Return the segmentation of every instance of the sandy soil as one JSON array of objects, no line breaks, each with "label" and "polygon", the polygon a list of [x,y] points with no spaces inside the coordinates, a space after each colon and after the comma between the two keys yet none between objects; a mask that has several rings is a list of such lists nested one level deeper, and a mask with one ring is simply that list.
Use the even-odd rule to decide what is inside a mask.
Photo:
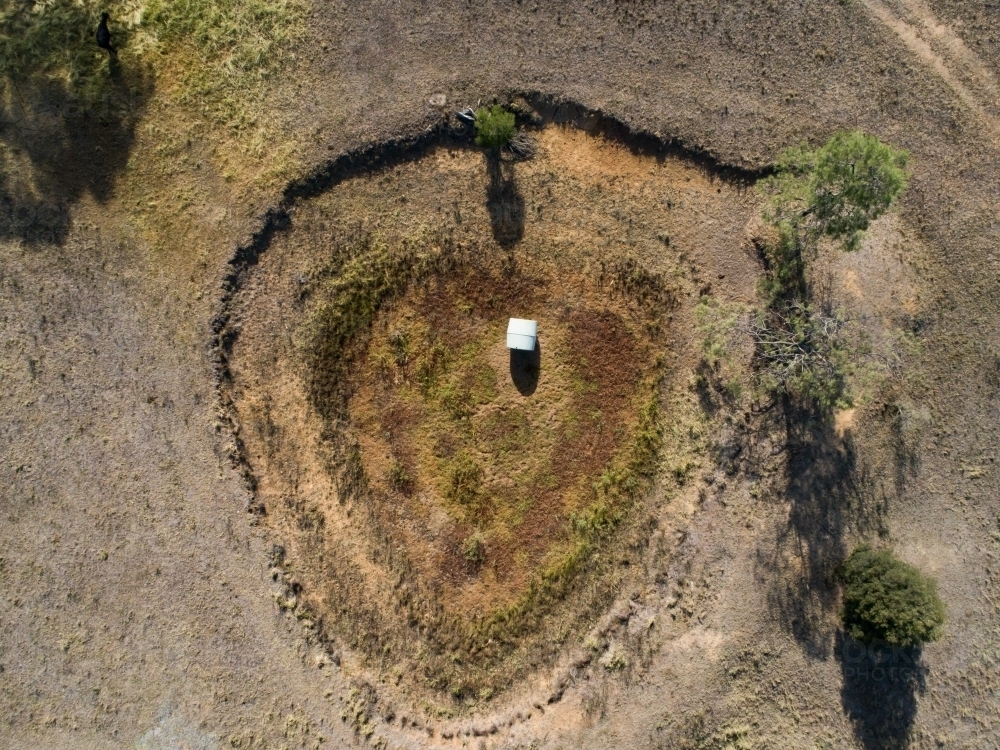
[{"label": "sandy soil", "polygon": [[[179,161],[175,178],[198,186],[189,208],[158,224],[163,208],[146,208],[139,223],[129,209],[159,177],[148,165],[158,137],[149,120],[111,146],[131,155],[96,182],[82,157],[41,164],[62,231],[32,238],[8,220],[0,240],[2,465],[0,572],[0,743],[7,747],[347,747],[367,741],[342,714],[361,708],[376,740],[390,747],[726,747],[991,747],[1000,737],[996,666],[1000,595],[997,450],[1000,421],[1000,219],[997,215],[997,17],[991,3],[873,2],[680,4],[468,5],[446,3],[317,5],[310,19],[311,40],[274,94],[274,109],[299,148],[304,172],[349,148],[422,129],[442,116],[428,98],[442,92],[451,108],[515,91],[542,91],[607,112],[631,126],[712,153],[726,163],[761,167],[788,144],[856,126],[911,151],[913,180],[895,215],[882,220],[860,251],[834,264],[830,292],[881,325],[910,330],[920,346],[901,363],[892,400],[879,398],[839,421],[840,434],[808,438],[799,454],[777,452],[770,426],[753,421],[738,474],[725,471],[729,434],[713,435],[719,456],[674,503],[685,523],[664,545],[658,585],[612,607],[607,634],[629,653],[634,669],[575,668],[567,652],[494,715],[431,724],[355,682],[363,667],[348,656],[332,664],[304,625],[274,602],[285,590],[270,572],[273,537],[245,511],[252,502],[218,414],[209,331],[234,248],[246,244],[277,192],[234,189],[220,174]],[[827,576],[830,561],[871,535],[881,535],[906,560],[937,576],[949,613],[946,638],[926,648],[918,683],[896,688],[859,671],[834,627],[836,604]],[[693,261],[706,280],[754,287],[744,265],[700,256]],[[554,115],[572,121],[579,113],[567,106]],[[153,101],[142,117],[162,114]]]}]

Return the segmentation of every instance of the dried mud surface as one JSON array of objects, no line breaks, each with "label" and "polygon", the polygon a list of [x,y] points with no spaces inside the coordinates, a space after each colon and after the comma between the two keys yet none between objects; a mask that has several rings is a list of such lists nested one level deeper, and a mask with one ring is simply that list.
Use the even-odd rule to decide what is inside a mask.
[{"label": "dried mud surface", "polygon": [[[977,748],[994,746],[1000,733],[995,673],[1000,596],[997,449],[1000,420],[1000,224],[996,126],[997,18],[991,3],[873,2],[536,4],[381,3],[317,5],[310,14],[310,39],[272,98],[307,166],[370,143],[418,133],[442,117],[430,97],[443,93],[448,110],[514,91],[554,95],[553,119],[588,127],[582,107],[602,110],[632,127],[713,154],[723,163],[762,168],[786,145],[856,126],[910,151],[914,177],[896,212],[877,224],[859,252],[838,258],[826,268],[827,294],[851,308],[875,338],[906,330],[920,345],[896,364],[895,387],[829,425],[805,426],[788,452],[769,437],[779,428],[751,419],[702,436],[707,458],[683,489],[662,505],[649,586],[624,590],[594,625],[606,665],[563,652],[493,708],[430,721],[344,651],[339,664],[287,607],[287,582],[272,579],[272,547],[281,537],[245,511],[254,498],[230,457],[237,452],[217,411],[211,329],[235,247],[245,247],[281,194],[232,192],[222,174],[184,163],[177,173],[199,190],[155,244],[127,210],[145,195],[140,181],[161,179],[145,162],[157,147],[155,130],[140,126],[112,142],[99,129],[79,131],[78,154],[97,146],[121,150],[94,186],[90,165],[71,159],[41,164],[53,215],[6,218],[0,247],[3,357],[0,361],[2,560],[0,564],[0,744],[13,748],[346,747],[381,741],[388,747],[698,747]],[[860,670],[866,661],[839,639],[829,567],[857,541],[875,534],[938,580],[949,611],[947,634],[902,681]],[[742,248],[746,219],[689,206],[647,217],[673,223],[671,248],[687,251],[694,296],[705,285],[728,299],[751,301],[758,268]],[[614,174],[627,162],[610,149],[580,161],[584,174]],[[482,177],[461,186],[490,234]],[[693,296],[675,312],[674,330],[690,330]],[[568,196],[563,210],[591,213],[583,196]],[[540,204],[525,198],[525,238]],[[696,242],[713,220],[719,244]],[[292,290],[300,267],[280,271]],[[647,266],[669,256],[649,248]],[[755,198],[741,197],[749,219]]]}]

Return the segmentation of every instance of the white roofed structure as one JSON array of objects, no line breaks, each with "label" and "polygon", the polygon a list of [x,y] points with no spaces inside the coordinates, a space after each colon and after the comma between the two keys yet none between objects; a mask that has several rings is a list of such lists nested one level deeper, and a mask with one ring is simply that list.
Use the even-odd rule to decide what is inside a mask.
[{"label": "white roofed structure", "polygon": [[524,319],[510,318],[508,326],[506,340],[508,349],[527,351],[534,351],[536,346],[538,321]]}]

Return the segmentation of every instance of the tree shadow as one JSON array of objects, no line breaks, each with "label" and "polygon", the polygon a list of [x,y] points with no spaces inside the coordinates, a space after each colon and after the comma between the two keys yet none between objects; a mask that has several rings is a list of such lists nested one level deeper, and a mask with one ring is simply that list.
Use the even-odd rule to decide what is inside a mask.
[{"label": "tree shadow", "polygon": [[702,358],[695,369],[696,378],[694,387],[700,407],[710,418],[715,416],[722,404],[712,386],[717,374],[706,360]]},{"label": "tree shadow", "polygon": [[541,351],[540,341],[536,339],[535,350],[529,351],[510,349],[510,372],[511,378],[519,393],[523,396],[530,396],[535,392],[540,375]]},{"label": "tree shadow", "polygon": [[920,649],[895,647],[883,642],[864,645],[840,632],[837,641],[837,655],[841,663],[843,682],[841,693],[841,703],[853,726],[856,738],[866,750],[904,750],[910,746],[913,724],[917,710],[917,697],[926,690],[926,667],[922,662]]},{"label": "tree shadow", "polygon": [[0,116],[0,140],[5,148],[0,161],[0,239],[19,239],[28,244],[62,244],[68,235],[71,223],[71,206],[87,194],[102,204],[112,198],[116,181],[127,166],[135,138],[135,126],[153,89],[153,79],[143,68],[127,69],[112,58],[97,91],[85,96],[75,95],[64,82],[55,80],[10,82]]},{"label": "tree shadow", "polygon": [[505,248],[510,248],[522,239],[525,221],[525,202],[516,184],[513,162],[502,160],[497,152],[491,151],[486,154],[488,181],[486,195],[486,205],[490,218],[493,235],[498,244]]},{"label": "tree shadow", "polygon": [[902,494],[910,479],[917,475],[920,465],[920,440],[923,423],[930,423],[930,414],[925,410],[916,409],[904,404],[894,402],[884,407],[883,416],[889,422],[889,442],[893,452],[895,485],[897,494]]},{"label": "tree shadow", "polygon": [[789,505],[789,516],[779,529],[774,549],[757,551],[757,568],[761,578],[772,582],[768,597],[771,606],[783,625],[811,657],[825,659],[831,655],[838,627],[835,615],[838,600],[834,572],[847,556],[846,539],[849,535],[866,536],[885,531],[884,520],[888,500],[880,482],[876,481],[867,463],[860,460],[850,430],[839,435],[827,415],[795,405],[786,399],[779,416],[786,439],[787,456],[783,486]]}]

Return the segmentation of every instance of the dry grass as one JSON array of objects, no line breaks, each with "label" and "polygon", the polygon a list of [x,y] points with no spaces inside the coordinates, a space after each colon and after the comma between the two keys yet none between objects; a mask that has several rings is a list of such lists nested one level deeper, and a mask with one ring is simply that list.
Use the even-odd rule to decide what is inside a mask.
[{"label": "dry grass", "polygon": [[[313,405],[327,423],[326,435],[338,445],[330,469],[340,477],[340,486],[364,506],[372,531],[392,553],[393,566],[409,581],[398,604],[426,636],[425,671],[430,682],[460,698],[502,690],[518,665],[503,663],[517,639],[532,640],[539,619],[567,596],[648,485],[661,445],[659,386],[664,363],[656,344],[670,300],[661,278],[642,273],[635,264],[616,264],[596,276],[523,272],[515,266],[472,263],[442,236],[421,232],[394,250],[372,236],[359,236],[336,251],[333,260],[313,277],[312,292],[321,298],[299,334]],[[508,316],[531,314],[541,322],[541,351],[536,384],[515,386],[504,333]],[[392,628],[375,625],[362,629],[382,634],[370,644],[378,655],[390,647]]]},{"label": "dry grass", "polygon": [[[368,488],[382,503],[395,508],[393,537],[406,546],[427,586],[440,589],[439,599],[452,613],[473,621],[514,604],[541,573],[563,570],[583,539],[590,540],[613,525],[623,508],[609,509],[638,487],[638,478],[630,475],[633,464],[647,462],[656,449],[658,413],[648,385],[655,382],[656,360],[643,328],[634,324],[624,307],[600,299],[594,281],[534,278],[516,271],[500,275],[485,269],[469,269],[443,280],[435,278],[415,288],[377,315],[370,343],[348,378],[350,420],[358,431]],[[523,396],[510,378],[510,356],[503,340],[507,316],[521,313],[539,317],[543,329],[538,390]],[[482,539],[481,565],[468,565],[468,539]],[[552,302],[575,290],[580,301],[571,308]],[[399,466],[412,483],[399,487]]]},{"label": "dry grass", "polygon": [[[269,524],[288,542],[305,605],[329,642],[356,649],[366,663],[428,702],[428,712],[451,712],[476,705],[549,664],[567,643],[577,640],[637,574],[651,535],[649,491],[657,479],[656,504],[691,478],[709,441],[693,395],[687,393],[674,316],[687,314],[677,300],[688,281],[661,237],[669,233],[671,216],[642,211],[657,222],[641,229],[621,216],[619,192],[586,188],[605,200],[603,212],[569,219],[556,211],[575,211],[581,182],[596,178],[592,163],[610,153],[559,131],[539,135],[539,162],[518,163],[516,179],[543,222],[513,250],[491,242],[492,214],[469,184],[485,178],[481,155],[442,149],[371,179],[348,181],[297,211],[293,226],[268,253],[264,279],[280,284],[249,308],[237,380],[273,402],[277,431],[260,422],[250,402],[238,404]],[[670,160],[660,169],[634,169],[617,157],[623,189],[648,198],[673,190],[729,206],[735,194]],[[509,316],[536,318],[542,328],[538,387],[515,388],[503,332]],[[571,176],[554,181],[545,148],[557,149]],[[436,174],[448,174],[446,193],[413,189]],[[713,235],[707,239],[729,258],[728,248]],[[316,510],[327,519],[321,528],[311,520]],[[566,225],[586,229],[563,234]]]}]

